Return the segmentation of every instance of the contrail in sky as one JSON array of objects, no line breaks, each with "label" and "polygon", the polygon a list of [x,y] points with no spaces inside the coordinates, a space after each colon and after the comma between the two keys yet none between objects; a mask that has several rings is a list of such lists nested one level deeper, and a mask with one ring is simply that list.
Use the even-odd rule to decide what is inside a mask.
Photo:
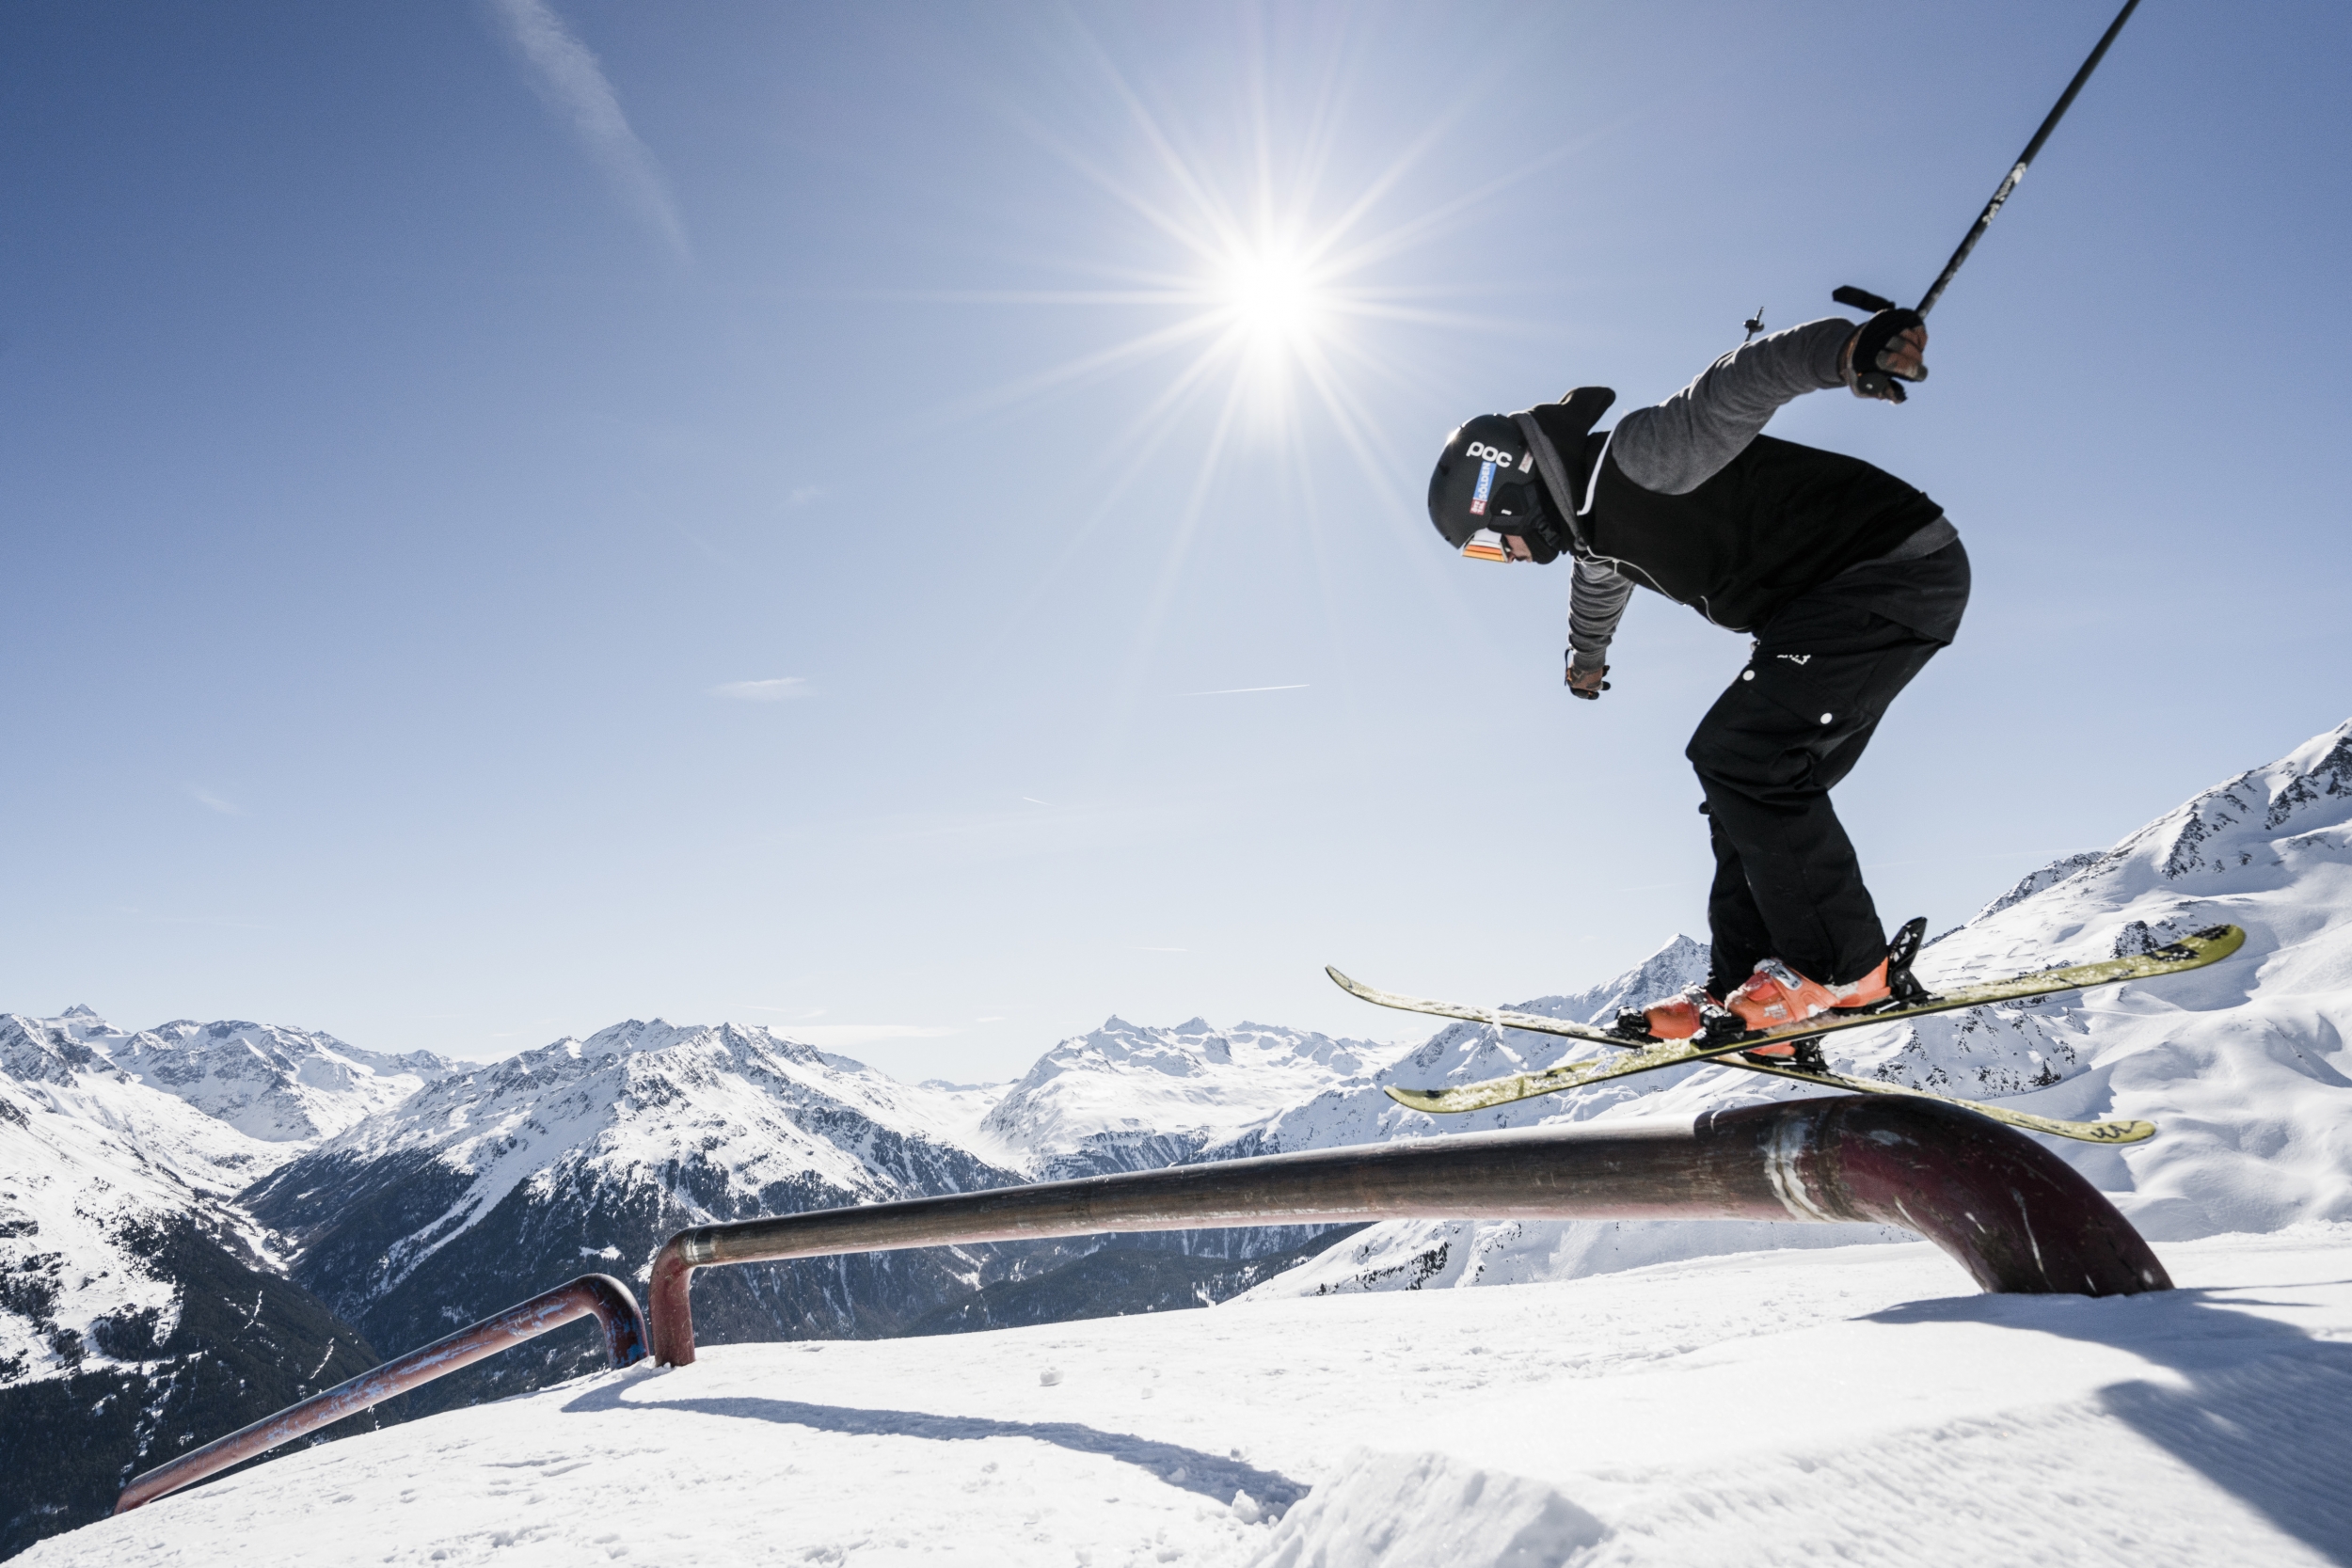
[{"label": "contrail in sky", "polygon": [[659,232],[682,261],[690,255],[687,237],[657,161],[628,123],[597,59],[545,0],[486,0],[491,10],[520,55],[533,87],[550,109],[566,118],[584,147],[644,221]]}]

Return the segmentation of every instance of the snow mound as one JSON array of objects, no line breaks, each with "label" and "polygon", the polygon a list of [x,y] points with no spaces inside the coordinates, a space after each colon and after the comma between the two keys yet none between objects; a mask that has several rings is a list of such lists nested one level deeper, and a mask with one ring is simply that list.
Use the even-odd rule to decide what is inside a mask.
[{"label": "snow mound", "polygon": [[1601,1522],[1549,1485],[1522,1477],[1465,1466],[1446,1453],[1386,1453],[1359,1449],[1343,1457],[1336,1474],[1283,1520],[1257,1568],[1460,1568],[1467,1563],[1504,1568],[1557,1568],[1600,1542],[1608,1531]]}]

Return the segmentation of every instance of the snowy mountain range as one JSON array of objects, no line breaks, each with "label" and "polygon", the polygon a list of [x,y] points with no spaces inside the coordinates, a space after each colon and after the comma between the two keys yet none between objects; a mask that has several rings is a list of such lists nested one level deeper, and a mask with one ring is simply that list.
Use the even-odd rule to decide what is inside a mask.
[{"label": "snowy mountain range", "polygon": [[[0,1421],[13,1464],[37,1404],[52,1425],[94,1402],[129,1413],[74,1451],[92,1481],[54,1516],[27,1513],[56,1493],[0,1482],[1,1553],[78,1519],[145,1455],[251,1418],[153,1397],[221,1347],[196,1339],[204,1299],[259,1301],[247,1335],[294,1348],[243,1379],[252,1415],[574,1275],[599,1269],[641,1280],[658,1242],[691,1223],[1259,1153],[1544,1122],[1691,1114],[1814,1091],[1724,1067],[1683,1068],[1438,1122],[1389,1101],[1381,1085],[1456,1083],[1544,1066],[1602,1048],[1464,1022],[1394,1044],[1255,1025],[1147,1027],[1118,1020],[1051,1048],[1018,1083],[970,1088],[908,1084],[758,1027],[629,1022],[485,1066],[365,1052],[314,1032],[230,1022],[119,1032],[80,1007],[54,1019],[0,1016]],[[2145,1116],[2164,1133],[2142,1147],[2062,1148],[2158,1241],[2352,1215],[2352,722],[2194,799],[2107,849],[2067,857],[2024,879],[1922,956],[1930,985],[2138,949],[2222,920],[2249,931],[2244,955],[2200,974],[1845,1035],[1836,1054],[1844,1069],[2067,1117]],[[1306,1227],[883,1255],[708,1273],[695,1290],[704,1340],[869,1337],[1155,1307],[1231,1294],[1311,1294],[1554,1278],[1708,1253],[1899,1237],[1854,1227],[1398,1223],[1373,1227],[1295,1266],[1317,1240]],[[1677,936],[1639,968],[1586,991],[1508,1004],[1544,1016],[1600,1020],[1702,976],[1705,946]],[[534,1386],[595,1360],[586,1325],[439,1386],[429,1405]],[[1368,1028],[1410,1023],[1367,1009]]]},{"label": "snowy mountain range", "polygon": [[1140,1027],[1113,1016],[1100,1029],[1054,1046],[990,1108],[980,1127],[1025,1174],[1041,1180],[1183,1164],[1229,1148],[1291,1107],[1325,1092],[1335,1084],[1363,1082],[1399,1058],[1401,1048],[1248,1023],[1219,1031],[1198,1017],[1169,1029]]}]

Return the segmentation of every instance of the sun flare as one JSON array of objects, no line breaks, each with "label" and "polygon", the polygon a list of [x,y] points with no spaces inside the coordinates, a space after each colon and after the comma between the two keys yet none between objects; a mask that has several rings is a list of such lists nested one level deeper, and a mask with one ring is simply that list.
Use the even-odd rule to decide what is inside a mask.
[{"label": "sun flare", "polygon": [[961,402],[958,416],[989,414],[1128,376],[1159,383],[1140,396],[1120,432],[1104,441],[1099,509],[1105,515],[1177,431],[1203,437],[1175,527],[1179,546],[1203,513],[1220,467],[1247,448],[1282,448],[1303,490],[1329,465],[1308,455],[1333,436],[1367,482],[1405,506],[1415,489],[1378,434],[1375,394],[1412,389],[1416,382],[1397,329],[1494,332],[1511,325],[1452,306],[1464,290],[1391,275],[1411,252],[1457,232],[1524,171],[1505,171],[1437,195],[1407,196],[1406,179],[1439,148],[1442,121],[1401,146],[1391,161],[1338,175],[1332,158],[1344,131],[1333,103],[1321,105],[1295,126],[1259,106],[1245,147],[1207,155],[1219,137],[1159,117],[1134,85],[1093,50],[1092,68],[1124,112],[1125,135],[1074,142],[1038,127],[1039,139],[1124,214],[1123,235],[1094,254],[1066,254],[1070,269],[1092,275],[1094,287],[960,292],[932,298],[1115,309],[1128,317],[1125,333]]},{"label": "sun flare", "polygon": [[[1404,451],[1383,417],[1390,404],[1424,394],[1423,353],[1433,335],[1518,334],[1519,322],[1464,307],[1485,290],[1457,283],[1425,253],[1483,223],[1504,191],[1575,149],[1571,143],[1465,182],[1439,169],[1454,122],[1442,116],[1381,157],[1361,158],[1338,74],[1318,99],[1254,100],[1241,119],[1222,125],[1170,119],[1089,40],[1076,83],[1122,112],[1081,136],[1029,120],[1033,136],[1105,202],[1102,211],[1068,208],[1052,245],[1053,269],[1079,284],[1056,286],[1040,268],[1025,287],[925,292],[932,302],[1102,310],[1119,325],[1073,352],[958,400],[941,412],[946,420],[1038,416],[1045,404],[1088,396],[1089,416],[1110,416],[1085,443],[1086,502],[1013,619],[1041,604],[1049,585],[1115,527],[1132,530],[1142,515],[1166,544],[1149,593],[1130,610],[1131,643],[1112,730],[1124,724],[1178,597],[1189,554],[1219,517],[1246,526],[1262,548],[1270,531],[1306,544],[1318,573],[1333,556],[1332,528],[1359,526],[1365,499],[1406,537],[1419,506],[1418,466],[1441,431]],[[1239,507],[1222,482],[1248,474],[1252,487]]]}]

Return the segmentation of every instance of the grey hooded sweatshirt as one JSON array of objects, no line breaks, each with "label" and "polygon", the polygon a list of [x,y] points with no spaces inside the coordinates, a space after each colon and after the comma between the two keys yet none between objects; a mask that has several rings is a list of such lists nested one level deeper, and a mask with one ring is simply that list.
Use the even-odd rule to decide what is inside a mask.
[{"label": "grey hooded sweatshirt", "polygon": [[[1687,495],[1744,451],[1781,405],[1805,393],[1843,386],[1837,361],[1855,324],[1833,316],[1755,340],[1725,355],[1682,389],[1660,404],[1629,412],[1608,436],[1604,460],[1612,457],[1625,477],[1645,490],[1667,496]],[[1635,583],[1604,560],[1580,559],[1573,563],[1569,637],[1571,663],[1580,672],[1600,667]],[[1923,557],[1957,540],[1957,530],[1941,515],[1891,549],[1862,565]]]}]

